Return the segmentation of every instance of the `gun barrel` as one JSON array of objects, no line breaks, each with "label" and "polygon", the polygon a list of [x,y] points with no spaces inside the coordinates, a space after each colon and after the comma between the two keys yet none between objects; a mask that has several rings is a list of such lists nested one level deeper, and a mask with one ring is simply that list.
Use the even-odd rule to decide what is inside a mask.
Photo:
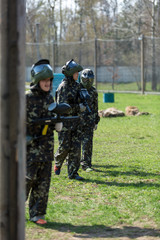
[{"label": "gun barrel", "polygon": [[50,125],[60,122],[75,121],[79,120],[79,116],[72,116],[68,117],[62,116],[58,116],[56,117],[46,118],[42,118],[34,120],[32,123],[34,124],[47,125],[45,124]]}]

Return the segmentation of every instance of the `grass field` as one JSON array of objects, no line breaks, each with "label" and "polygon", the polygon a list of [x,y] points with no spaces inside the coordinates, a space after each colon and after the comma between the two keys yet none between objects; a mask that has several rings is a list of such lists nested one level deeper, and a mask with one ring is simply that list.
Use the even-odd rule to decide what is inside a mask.
[{"label": "grass field", "polygon": [[[141,83],[140,82],[136,83],[137,82],[133,82],[129,83],[115,83],[114,86],[114,90],[116,91],[141,91],[140,88],[141,87]],[[97,85],[97,89],[101,91],[111,91],[113,90],[112,87],[112,83],[102,83],[98,82]],[[153,92],[152,91],[151,82],[147,82],[145,87],[145,91]],[[157,87],[157,91],[153,91],[156,93],[156,92],[160,92],[160,85],[158,82]],[[29,86],[30,84],[30,82],[26,82],[26,86]]]},{"label": "grass field", "polygon": [[[136,83],[138,82],[133,82],[129,83],[115,83],[114,86],[114,90],[117,91],[141,91],[141,84],[140,82]],[[97,89],[100,90],[106,91],[109,90],[107,91],[113,90],[112,87],[112,83],[102,83],[98,82],[97,85]],[[152,89],[152,85],[151,87],[152,83],[151,82],[147,82],[145,85],[145,91],[147,91],[152,92],[153,90]],[[160,84],[157,84],[157,92],[159,92],[160,90]]]},{"label": "grass field", "polygon": [[[99,110],[105,109],[111,107],[115,107],[120,110],[125,111],[126,106],[137,106],[140,111],[146,111],[151,114],[141,116],[109,118],[101,118],[98,128],[94,134],[93,166],[95,171],[89,173],[79,170],[80,175],[86,179],[82,182],[67,179],[67,168],[64,164],[60,176],[56,176],[52,173],[52,178],[46,219],[48,222],[47,226],[42,227],[30,222],[28,212],[28,203],[26,203],[26,240],[36,239],[41,240],[50,240],[54,239],[58,240],[103,239],[125,240],[132,239],[147,240],[160,239],[160,138],[160,96],[152,95],[120,94],[115,94],[115,103],[103,103],[103,95],[99,93]],[[55,133],[55,152],[58,146],[57,133]]]}]

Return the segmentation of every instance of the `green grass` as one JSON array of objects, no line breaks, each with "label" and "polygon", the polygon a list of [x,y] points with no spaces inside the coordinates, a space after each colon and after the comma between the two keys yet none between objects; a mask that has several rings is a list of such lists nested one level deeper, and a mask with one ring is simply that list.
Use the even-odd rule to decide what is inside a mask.
[{"label": "green grass", "polygon": [[[114,85],[114,89],[112,89],[112,83],[102,83],[98,82],[97,85],[97,89],[99,90],[108,91],[112,90],[119,91],[141,91],[141,83],[139,82],[123,83],[115,83]],[[152,83],[151,82],[147,82],[145,86],[145,91],[149,91],[151,92],[153,91],[152,89],[152,85],[151,87]],[[157,84],[157,91],[160,91],[160,84]]]},{"label": "green grass", "polygon": [[[128,239],[136,239],[136,236],[141,237],[152,237],[151,240],[160,236],[160,205],[160,168],[160,96],[152,95],[120,94],[115,94],[115,103],[103,103],[103,95],[99,93],[99,110],[114,107],[125,112],[126,106],[137,106],[140,111],[146,111],[151,114],[141,116],[109,118],[102,118],[94,135],[93,166],[96,170],[89,173],[79,170],[80,175],[84,177],[86,181],[80,182],[67,179],[67,168],[64,164],[60,176],[56,176],[52,173],[52,179],[46,218],[49,223],[44,227],[37,226],[29,221],[28,208],[26,203],[26,239],[60,239],[64,240],[76,239],[75,237],[91,239],[122,239],[128,236]],[[55,132],[55,152],[58,146],[57,134]]]}]

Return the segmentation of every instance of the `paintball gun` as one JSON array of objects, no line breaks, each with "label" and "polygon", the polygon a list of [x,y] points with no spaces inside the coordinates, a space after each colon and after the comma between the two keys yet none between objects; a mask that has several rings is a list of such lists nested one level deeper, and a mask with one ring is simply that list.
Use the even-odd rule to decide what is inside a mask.
[{"label": "paintball gun", "polygon": [[[35,124],[35,125],[39,124],[40,125],[44,125],[44,127],[42,131],[42,135],[40,136],[43,136],[47,134],[48,126],[50,125],[54,125],[56,123],[71,121],[75,121],[79,120],[79,116],[62,116],[70,112],[71,108],[71,106],[69,104],[65,103],[61,103],[59,104],[55,103],[51,103],[48,108],[48,111],[52,112],[56,114],[57,115],[53,117],[41,118],[37,119],[32,121],[31,124]],[[29,141],[33,138],[31,136],[27,136],[27,141]],[[37,137],[35,138],[39,138],[41,137]]]},{"label": "paintball gun", "polygon": [[87,108],[88,113],[91,113],[91,111],[89,107],[87,102],[90,98],[90,96],[87,90],[88,89],[82,88],[79,92],[80,99],[85,107]]}]

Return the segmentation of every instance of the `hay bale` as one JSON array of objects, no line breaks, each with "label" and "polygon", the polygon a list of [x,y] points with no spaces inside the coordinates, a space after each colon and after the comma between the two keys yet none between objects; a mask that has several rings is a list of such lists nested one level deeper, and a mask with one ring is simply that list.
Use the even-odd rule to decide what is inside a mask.
[{"label": "hay bale", "polygon": [[127,116],[134,116],[147,115],[150,113],[146,112],[140,112],[138,108],[134,106],[127,106],[125,110],[126,117]]},{"label": "hay bale", "polygon": [[139,113],[139,109],[137,107],[133,106],[127,106],[125,110],[125,114],[128,116],[133,116],[138,114]]},{"label": "hay bale", "polygon": [[135,116],[145,115],[149,115],[149,113],[147,112],[140,112]]},{"label": "hay bale", "polygon": [[114,117],[121,116],[125,116],[124,112],[121,111],[117,109],[112,107],[113,108],[109,108],[105,110],[99,110],[99,116],[102,117]]},{"label": "hay bale", "polygon": [[98,115],[101,117],[111,117],[126,116],[124,115],[129,116],[134,116],[147,115],[150,113],[146,112],[139,112],[139,109],[135,106],[127,106],[125,110],[125,114],[124,112],[113,107],[111,108],[109,108],[105,110],[100,110],[98,111]]}]

